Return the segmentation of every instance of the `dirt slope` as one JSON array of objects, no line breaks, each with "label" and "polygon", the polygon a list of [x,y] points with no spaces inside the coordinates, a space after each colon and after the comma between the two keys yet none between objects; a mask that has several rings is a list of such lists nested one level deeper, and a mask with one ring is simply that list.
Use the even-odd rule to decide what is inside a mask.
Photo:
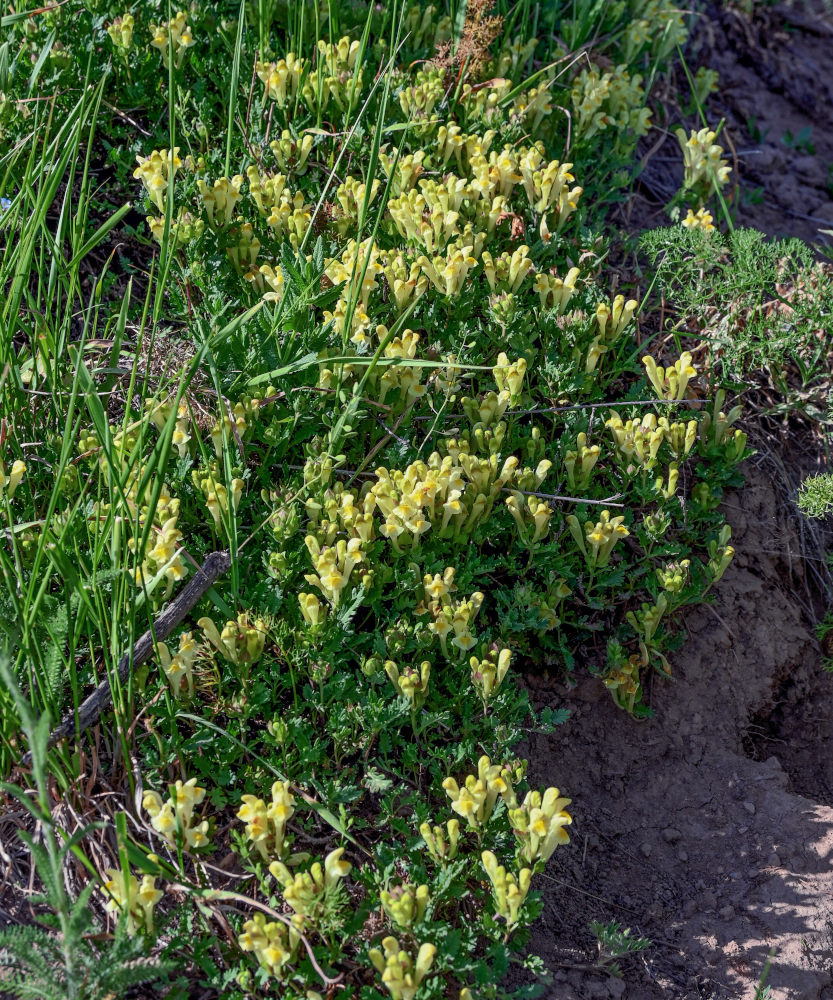
[{"label": "dirt slope", "polygon": [[[770,467],[749,466],[747,489],[726,499],[738,555],[721,584],[715,604],[688,615],[689,640],[674,660],[676,683],[656,682],[651,695],[656,717],[638,724],[616,708],[599,681],[589,680],[572,692],[540,680],[533,691],[540,704],[578,706],[555,737],[535,737],[527,748],[533,784],[555,783],[574,798],[573,843],[554,855],[545,878],[546,907],[531,944],[546,960],[556,977],[546,996],[566,1000],[612,997],[752,998],[770,949],[776,951],[768,981],[777,1000],[833,998],[833,759],[833,743],[833,679],[821,670],[821,652],[811,630],[799,520]],[[624,962],[624,981],[576,967],[593,960],[594,940],[587,923],[614,919],[653,940],[651,949]]]}]

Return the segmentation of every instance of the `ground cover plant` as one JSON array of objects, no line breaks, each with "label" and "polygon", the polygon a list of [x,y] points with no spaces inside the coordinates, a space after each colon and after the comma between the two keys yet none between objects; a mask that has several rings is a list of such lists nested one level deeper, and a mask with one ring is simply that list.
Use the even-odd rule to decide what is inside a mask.
[{"label": "ground cover plant", "polygon": [[[531,788],[514,750],[523,734],[556,726],[560,717],[531,711],[518,669],[594,673],[624,711],[644,716],[646,679],[672,675],[683,608],[706,599],[732,559],[731,535],[717,506],[748,448],[709,366],[638,331],[638,301],[619,292],[606,261],[605,214],[633,178],[635,142],[651,128],[646,86],[686,37],[682,12],[657,0],[613,4],[287,5],[262,1],[238,5],[77,4],[9,10],[0,54],[2,353],[0,602],[5,656],[0,765],[48,846],[29,841],[45,892],[35,911],[43,928],[0,936],[9,985],[20,995],[91,996],[95,960],[130,983],[156,976],[165,995],[319,997],[500,997],[502,976],[520,954],[537,911],[536,876],[569,836],[571,788]],[[709,231],[709,204],[729,176],[714,131],[679,135],[689,210],[681,228]],[[88,904],[114,934],[88,933]],[[77,900],[55,882],[64,873],[85,887]],[[30,752],[38,807],[22,790]]]}]

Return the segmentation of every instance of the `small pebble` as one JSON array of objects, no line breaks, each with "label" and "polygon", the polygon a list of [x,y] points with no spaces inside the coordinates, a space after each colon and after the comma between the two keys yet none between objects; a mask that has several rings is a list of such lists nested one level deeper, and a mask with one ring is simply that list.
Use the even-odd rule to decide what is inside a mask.
[{"label": "small pebble", "polygon": [[781,863],[781,859],[777,853],[773,852],[768,856],[767,861],[767,865],[771,867],[780,867]]},{"label": "small pebble", "polygon": [[650,857],[652,853],[652,845],[647,842],[643,842],[640,846],[640,852],[646,859]]},{"label": "small pebble", "polygon": [[743,806],[747,813],[751,815],[754,815],[756,811],[756,808],[753,802],[749,801],[744,801]]},{"label": "small pebble", "polygon": [[720,918],[725,921],[729,921],[733,919],[735,915],[735,910],[733,906],[728,904],[721,908],[719,912]]},{"label": "small pebble", "polygon": [[667,827],[662,833],[663,839],[670,844],[675,844],[683,837],[680,831],[672,827]]},{"label": "small pebble", "polygon": [[688,853],[684,849],[680,849],[677,854],[678,860],[681,862],[687,862],[689,858]]}]

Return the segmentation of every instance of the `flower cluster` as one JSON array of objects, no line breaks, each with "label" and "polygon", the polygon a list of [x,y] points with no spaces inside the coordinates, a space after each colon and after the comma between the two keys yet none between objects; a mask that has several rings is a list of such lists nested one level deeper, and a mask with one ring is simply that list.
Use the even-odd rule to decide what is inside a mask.
[{"label": "flower cluster", "polygon": [[126,55],[132,47],[135,22],[133,17],[129,12],[115,19],[107,28],[107,32],[114,46],[122,55]]},{"label": "flower cluster", "polygon": [[271,858],[284,859],[288,851],[287,824],[294,814],[295,799],[290,790],[289,782],[278,780],[273,783],[271,792],[272,798],[268,805],[264,800],[250,794],[243,794],[242,803],[236,817],[246,824],[246,836],[264,860]]},{"label": "flower cluster", "polygon": [[416,960],[402,947],[396,938],[389,936],[382,940],[382,950],[376,948],[370,949],[369,956],[374,966],[381,975],[383,983],[390,993],[392,1000],[414,1000],[420,986],[430,969],[436,954],[436,947],[429,943],[423,943],[419,948]]},{"label": "flower cluster", "polygon": [[[156,877],[149,874],[143,875],[141,882],[131,873],[119,869],[107,868],[108,879],[103,885],[101,891],[105,898],[105,907],[110,913],[126,915],[128,935],[134,935],[141,930],[150,936],[154,935],[154,908],[162,897],[162,891],[156,888]],[[150,854],[147,859],[152,862],[157,861],[156,855]]]},{"label": "flower cluster", "polygon": [[493,898],[496,917],[504,920],[508,929],[514,928],[519,920],[520,910],[527,896],[531,884],[532,872],[530,868],[521,868],[516,875],[510,872],[503,866],[499,864],[495,855],[486,849],[482,854],[482,863],[493,889]]},{"label": "flower cluster", "polygon": [[236,619],[227,621],[221,633],[211,618],[205,617],[199,619],[198,624],[209,643],[226,659],[234,664],[247,667],[259,660],[263,653],[266,636],[266,624],[260,617],[250,622],[248,612],[242,612]]},{"label": "flower cluster", "polygon": [[445,829],[437,824],[433,826],[427,822],[423,822],[420,827],[420,833],[431,856],[437,864],[442,865],[457,858],[460,834],[460,821],[454,818],[447,822]]},{"label": "flower cluster", "polygon": [[656,393],[658,398],[673,401],[682,401],[686,396],[686,391],[690,380],[698,374],[691,363],[692,359],[690,352],[683,352],[680,358],[672,365],[665,368],[657,365],[652,356],[645,356],[642,360],[650,382]]},{"label": "flower cluster", "polygon": [[416,923],[422,920],[425,915],[429,902],[429,890],[426,884],[417,886],[402,884],[392,888],[381,890],[380,897],[383,907],[390,920],[404,931],[410,931]]},{"label": "flower cluster", "polygon": [[493,764],[488,756],[483,755],[478,762],[478,771],[476,776],[471,774],[467,776],[461,788],[453,777],[447,777],[443,782],[443,787],[451,800],[451,809],[465,819],[470,829],[478,832],[488,821],[499,797],[512,809],[517,805],[513,784],[514,775],[511,767]]},{"label": "flower cluster", "polygon": [[338,887],[341,880],[348,875],[352,867],[350,863],[341,859],[345,848],[337,848],[327,855],[322,866],[320,862],[314,862],[308,871],[293,875],[282,861],[276,860],[269,865],[269,871],[284,889],[282,893],[284,900],[297,915],[307,921],[315,923],[324,910],[327,896],[332,894]]},{"label": "flower cluster", "polygon": [[301,79],[304,69],[304,60],[297,58],[295,54],[291,52],[276,62],[267,63],[262,61],[256,63],[255,69],[258,77],[264,85],[265,94],[268,99],[275,102],[281,107],[285,105],[288,99],[294,99],[298,92]]},{"label": "flower cluster", "polygon": [[471,679],[483,702],[484,710],[488,708],[488,704],[493,695],[497,693],[510,667],[512,654],[508,648],[499,649],[489,649],[484,652],[482,658],[473,655],[469,661],[471,669]]},{"label": "flower cluster", "polygon": [[164,21],[159,25],[150,25],[152,36],[152,46],[160,51],[165,68],[169,67],[171,53],[174,58],[174,65],[177,70],[181,68],[189,48],[196,44],[187,21],[187,16],[185,12],[179,11],[170,22]]},{"label": "flower cluster", "polygon": [[256,913],[254,917],[244,922],[241,933],[238,938],[238,945],[244,951],[253,953],[261,966],[271,978],[283,979],[285,966],[294,959],[301,939],[297,923],[294,917],[289,919],[288,923],[267,920],[263,913]]},{"label": "flower cluster", "polygon": [[598,521],[593,523],[592,518],[585,522],[583,526],[576,515],[568,515],[567,522],[570,532],[588,565],[591,569],[602,568],[608,565],[613,550],[618,540],[629,536],[630,532],[624,524],[624,516],[611,517],[608,510],[603,510]]},{"label": "flower cluster", "polygon": [[187,697],[193,697],[194,687],[193,666],[199,651],[198,645],[191,632],[185,632],[180,635],[178,651],[172,655],[166,643],[160,641],[157,645],[158,658],[163,671],[171,686],[175,698],[180,697],[182,683],[185,679]]},{"label": "flower cluster", "polygon": [[183,165],[184,161],[179,156],[179,146],[172,149],[153,150],[146,158],[138,154],[136,158],[138,165],[133,174],[134,178],[141,181],[151,200],[160,212],[164,213],[169,181]]},{"label": "flower cluster", "polygon": [[723,159],[724,148],[715,142],[716,134],[713,130],[705,127],[699,130],[692,130],[687,137],[683,129],[677,129],[675,133],[683,153],[685,169],[683,187],[692,191],[703,200],[724,187],[728,182],[732,168]]},{"label": "flower cluster", "polygon": [[150,817],[151,826],[164,839],[172,845],[180,845],[183,850],[194,851],[208,844],[209,821],[205,819],[200,820],[195,811],[205,798],[205,789],[196,784],[196,777],[184,782],[178,779],[172,787],[170,796],[165,802],[159,793],[153,790],[145,791],[142,800],[143,807]]},{"label": "flower cluster", "polygon": [[569,837],[564,827],[572,823],[572,818],[565,808],[572,800],[560,796],[559,789],[550,787],[542,794],[536,790],[529,791],[520,806],[508,809],[509,821],[519,842],[519,856],[526,864],[533,865],[539,861],[546,862],[558,846],[569,842]]}]

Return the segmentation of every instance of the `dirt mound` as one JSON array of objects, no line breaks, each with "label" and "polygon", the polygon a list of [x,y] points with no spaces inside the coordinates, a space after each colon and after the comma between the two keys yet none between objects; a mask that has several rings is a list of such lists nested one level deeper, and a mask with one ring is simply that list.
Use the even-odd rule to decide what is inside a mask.
[{"label": "dirt mound", "polygon": [[[574,798],[573,844],[556,852],[544,876],[545,911],[533,935],[532,948],[544,956],[556,979],[546,995],[566,1000],[606,997],[752,998],[771,949],[775,952],[768,981],[777,1000],[833,997],[833,753],[832,678],[821,669],[822,654],[813,634],[798,517],[771,468],[749,463],[747,487],[725,502],[738,555],[719,587],[715,604],[692,611],[684,624],[690,635],[674,662],[675,682],[656,682],[649,697],[657,715],[638,724],[616,708],[599,681],[587,680],[574,691],[544,680],[530,680],[538,704],[573,707],[572,718],[552,737],[535,736],[526,748],[533,784],[555,783]],[[587,925],[592,920],[615,920],[652,940],[652,948],[623,962],[624,981],[589,970],[596,942]]]}]

